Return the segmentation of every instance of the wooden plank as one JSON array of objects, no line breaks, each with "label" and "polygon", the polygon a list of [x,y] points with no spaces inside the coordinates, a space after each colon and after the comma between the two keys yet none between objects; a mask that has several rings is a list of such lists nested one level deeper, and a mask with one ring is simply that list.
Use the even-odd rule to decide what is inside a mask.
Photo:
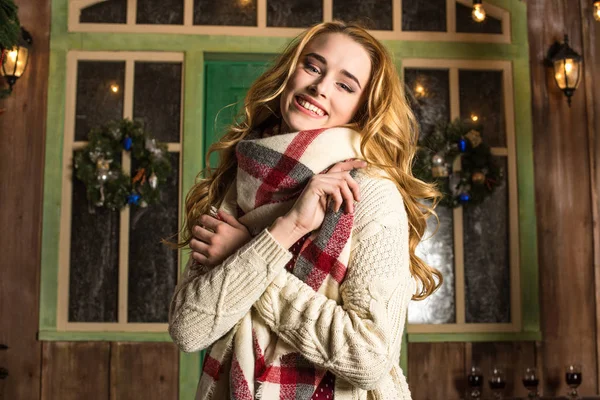
[{"label": "wooden plank", "polygon": [[109,398],[109,378],[110,346],[109,342],[43,342],[43,349],[41,395],[41,400],[69,400],[96,399],[100,400]]},{"label": "wooden plank", "polygon": [[507,384],[504,395],[508,397],[527,397],[527,391],[522,384],[522,375],[526,367],[536,367],[536,342],[517,342],[513,343],[507,342],[505,343],[473,343],[471,353],[471,361],[468,365],[475,365],[480,368],[484,376],[485,386],[483,392],[483,398],[492,398],[493,394],[489,388],[488,383],[491,373],[492,367],[499,367],[503,369],[506,376]]},{"label": "wooden plank", "polygon": [[565,96],[556,88],[551,70],[543,64],[549,47],[554,41],[562,40],[565,32],[569,34],[571,46],[581,53],[581,18],[579,4],[565,0],[528,0],[528,14],[534,139],[536,208],[538,219],[538,246],[541,286],[540,294],[544,340],[542,348],[545,379],[543,385],[544,395],[565,395],[567,388],[564,379],[564,366],[571,361],[583,364],[584,376],[595,378],[582,381],[581,393],[586,395],[596,393],[597,362],[596,357],[596,313],[593,299],[595,295],[593,269],[592,214],[590,186],[590,173],[585,95],[585,83],[574,94],[571,108],[567,107]]},{"label": "wooden plank", "polygon": [[408,381],[413,400],[443,400],[464,398],[466,391],[465,343],[409,343],[408,348],[409,359],[408,364]]},{"label": "wooden plank", "polygon": [[110,400],[159,399],[174,399],[178,398],[179,370],[179,351],[173,343],[126,343],[112,342],[111,347],[110,374]]},{"label": "wooden plank", "polygon": [[[598,75],[600,71],[600,29],[593,17],[593,5],[588,1],[580,0],[582,28],[582,39],[583,53],[585,57],[584,68],[584,76],[588,142],[590,165],[592,211],[593,220],[592,231],[594,253],[594,264],[596,323],[596,361],[600,360],[600,310],[600,228],[598,219],[600,212],[599,194],[600,190],[600,140],[597,136],[600,132],[600,101],[594,101],[600,94],[600,79]],[[596,393],[600,392],[600,367],[596,372]]]},{"label": "wooden plank", "polygon": [[40,243],[45,125],[46,100],[49,60],[50,0],[29,1],[16,0],[21,23],[32,35],[35,44],[26,73],[15,84],[12,95],[0,102],[0,213],[0,225],[2,229],[2,256],[0,263],[0,342],[9,346],[8,350],[0,352],[0,366],[9,370],[9,376],[2,384],[0,396],[6,399],[40,399],[40,378],[41,344],[35,340],[38,326]]}]

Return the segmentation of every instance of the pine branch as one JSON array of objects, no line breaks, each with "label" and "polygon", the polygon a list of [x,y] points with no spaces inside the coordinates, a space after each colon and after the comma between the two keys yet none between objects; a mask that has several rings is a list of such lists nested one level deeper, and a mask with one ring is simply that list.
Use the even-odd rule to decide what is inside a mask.
[{"label": "pine branch", "polygon": [[17,45],[20,35],[20,23],[17,12],[18,8],[13,0],[0,0],[0,48],[9,49]]}]

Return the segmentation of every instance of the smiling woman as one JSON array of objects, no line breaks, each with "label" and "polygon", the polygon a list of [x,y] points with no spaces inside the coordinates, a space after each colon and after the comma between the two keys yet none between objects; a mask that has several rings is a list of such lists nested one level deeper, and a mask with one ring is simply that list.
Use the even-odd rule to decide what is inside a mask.
[{"label": "smiling woman", "polygon": [[[357,399],[362,398],[411,399],[410,391],[398,362],[408,301],[426,298],[439,286],[442,276],[414,254],[432,211],[420,201],[425,198],[435,205],[439,195],[433,187],[413,177],[411,169],[418,135],[416,121],[407,104],[395,67],[385,47],[360,26],[338,22],[321,23],[301,34],[254,83],[245,97],[243,117],[210,150],[207,159],[208,176],[193,187],[186,198],[187,220],[180,246],[190,246],[192,254],[170,304],[169,334],[183,351],[190,352],[209,348],[198,387],[197,398]],[[213,170],[208,164],[211,152],[220,152],[220,164]],[[219,208],[216,216],[210,212],[212,206]]]},{"label": "smiling woman", "polygon": [[297,131],[330,127],[342,125],[350,121],[360,105],[364,102],[364,88],[369,79],[371,71],[371,62],[365,48],[344,34],[337,33],[321,35],[317,37],[307,45],[294,72],[290,78],[283,93],[280,97],[280,107],[284,123],[283,132]]}]

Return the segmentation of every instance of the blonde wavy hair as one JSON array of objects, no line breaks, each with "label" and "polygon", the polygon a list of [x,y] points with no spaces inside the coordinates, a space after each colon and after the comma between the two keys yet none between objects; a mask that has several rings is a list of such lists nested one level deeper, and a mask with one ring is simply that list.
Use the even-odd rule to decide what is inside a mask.
[{"label": "blonde wavy hair", "polygon": [[[319,35],[333,33],[340,33],[346,35],[364,47],[368,53],[372,64],[371,77],[366,89],[366,100],[357,112],[349,126],[361,133],[361,151],[368,165],[385,170],[403,196],[410,229],[409,236],[410,270],[419,283],[417,291],[412,298],[421,301],[432,294],[441,284],[443,279],[441,273],[427,264],[414,253],[425,231],[429,215],[437,216],[433,210],[441,197],[435,187],[414,177],[411,170],[418,137],[418,124],[405,96],[404,89],[391,57],[383,45],[358,24],[335,21],[319,24],[305,31],[291,42],[270,68],[253,83],[245,97],[243,113],[219,141],[210,146],[206,159],[206,170],[200,173],[199,177],[205,172],[206,178],[198,179],[186,197],[186,223],[182,229],[179,247],[186,247],[192,238],[192,230],[201,215],[207,213],[211,206],[221,204],[229,185],[235,178],[237,165],[235,150],[237,143],[271,118],[279,116],[279,98],[295,69],[306,44]],[[216,152],[220,155],[219,167],[212,169],[209,164],[210,155]],[[430,206],[423,200],[429,200]]]}]

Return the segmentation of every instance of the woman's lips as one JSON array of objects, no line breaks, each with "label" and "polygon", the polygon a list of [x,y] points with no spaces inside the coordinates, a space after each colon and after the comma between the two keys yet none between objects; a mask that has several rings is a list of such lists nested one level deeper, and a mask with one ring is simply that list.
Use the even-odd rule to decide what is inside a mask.
[{"label": "woman's lips", "polygon": [[300,111],[307,115],[311,116],[313,118],[320,119],[325,117],[328,115],[323,109],[324,115],[321,116],[305,108],[301,105],[298,102],[298,96],[294,96],[294,100],[293,102],[296,108]]}]

